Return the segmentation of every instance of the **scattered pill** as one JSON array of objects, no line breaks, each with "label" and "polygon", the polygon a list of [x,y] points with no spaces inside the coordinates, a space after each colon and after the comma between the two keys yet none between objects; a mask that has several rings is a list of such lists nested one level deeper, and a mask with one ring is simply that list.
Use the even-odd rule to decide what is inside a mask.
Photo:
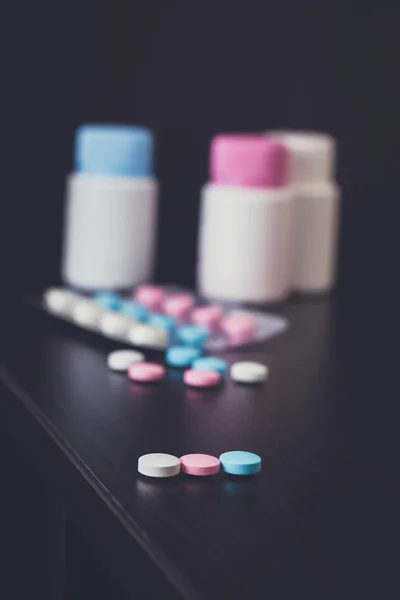
[{"label": "scattered pill", "polygon": [[160,310],[162,304],[165,297],[165,292],[161,287],[154,285],[144,285],[137,287],[134,293],[134,299],[139,303],[143,305],[153,312]]},{"label": "scattered pill", "polygon": [[193,347],[179,346],[173,346],[167,349],[166,356],[166,361],[169,365],[179,367],[190,367],[193,361],[199,357],[201,353],[199,349]]},{"label": "scattered pill", "polygon": [[160,328],[158,328],[145,324],[136,324],[128,331],[127,338],[129,341],[135,345],[154,348],[157,349],[163,349],[167,346],[168,340],[168,335],[166,331]]},{"label": "scattered pill", "polygon": [[135,381],[142,382],[154,382],[159,381],[164,378],[165,374],[165,369],[162,365],[154,363],[146,362],[137,362],[130,366],[128,370],[128,374],[129,378]]},{"label": "scattered pill", "polygon": [[72,310],[72,317],[75,323],[83,327],[90,329],[95,329],[99,324],[101,318],[104,314],[104,310],[100,307],[94,302],[90,300],[83,299],[76,302]]},{"label": "scattered pill", "polygon": [[217,385],[221,382],[221,377],[220,373],[216,371],[206,370],[189,369],[184,372],[183,378],[186,385],[197,387],[211,387]]},{"label": "scattered pill", "polygon": [[249,475],[257,473],[261,470],[261,458],[257,455],[249,452],[241,451],[232,451],[221,454],[219,458],[222,468],[226,473],[236,475]]},{"label": "scattered pill", "polygon": [[63,315],[68,316],[71,312],[78,299],[76,295],[70,291],[65,289],[52,288],[45,291],[44,298],[47,308],[52,312]]},{"label": "scattered pill", "polygon": [[233,364],[230,371],[231,376],[234,381],[242,383],[258,383],[262,382],[266,380],[268,375],[268,368],[264,365],[260,363],[249,361],[241,361]]},{"label": "scattered pill", "polygon": [[119,310],[121,301],[119,296],[115,293],[109,292],[101,292],[103,293],[98,293],[93,296],[93,300],[100,306],[108,310]]},{"label": "scattered pill", "polygon": [[201,357],[195,360],[192,365],[192,368],[199,370],[215,371],[223,375],[227,372],[228,364],[225,360],[217,357],[208,356],[206,357]]},{"label": "scattered pill", "polygon": [[132,350],[124,349],[114,351],[109,354],[107,359],[108,367],[113,370],[123,372],[128,370],[130,366],[136,363],[143,362],[145,361],[145,357],[142,353]]},{"label": "scattered pill", "polygon": [[176,320],[171,317],[167,315],[161,314],[152,314],[149,319],[149,324],[153,326],[167,331],[170,336],[173,332],[176,325]]},{"label": "scattered pill", "polygon": [[198,347],[202,347],[207,340],[210,334],[209,330],[207,328],[197,325],[189,324],[187,325],[182,325],[177,328],[177,337],[180,342],[188,345]]},{"label": "scattered pill", "polygon": [[122,314],[139,322],[146,322],[148,318],[149,312],[147,308],[139,303],[132,300],[122,300],[120,304],[120,308],[119,309]]},{"label": "scattered pill", "polygon": [[245,340],[254,334],[255,326],[255,322],[252,316],[241,312],[233,312],[221,319],[221,328],[228,337],[236,339]]},{"label": "scattered pill", "polygon": [[212,331],[215,331],[219,329],[220,323],[223,316],[223,310],[221,307],[214,305],[207,306],[199,307],[193,309],[191,316],[191,321],[197,325],[203,326],[207,328]]},{"label": "scattered pill", "polygon": [[189,314],[195,303],[194,295],[186,293],[179,293],[168,296],[164,301],[163,306],[163,312],[168,315],[180,321],[184,321],[188,318]]},{"label": "scattered pill", "polygon": [[138,470],[141,474],[149,477],[164,478],[171,477],[179,474],[180,470],[180,459],[170,454],[158,453],[152,453],[140,457],[138,461]]},{"label": "scattered pill", "polygon": [[104,334],[108,336],[116,337],[121,338],[125,337],[127,333],[132,327],[132,320],[125,316],[121,314],[114,312],[109,311],[109,312],[104,313],[100,320],[99,327],[100,331]]},{"label": "scattered pill", "polygon": [[218,473],[220,469],[220,460],[214,456],[203,454],[190,454],[182,456],[180,459],[181,467],[181,472],[191,475],[198,476],[206,476]]}]

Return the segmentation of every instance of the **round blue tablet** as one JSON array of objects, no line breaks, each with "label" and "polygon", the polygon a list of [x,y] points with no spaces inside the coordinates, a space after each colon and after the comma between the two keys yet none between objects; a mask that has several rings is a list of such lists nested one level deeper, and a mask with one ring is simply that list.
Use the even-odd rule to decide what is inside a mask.
[{"label": "round blue tablet", "polygon": [[98,305],[108,310],[119,310],[121,302],[120,298],[117,293],[109,292],[102,292],[94,295],[93,299]]},{"label": "round blue tablet", "polygon": [[249,475],[257,473],[261,470],[261,458],[257,455],[249,452],[241,451],[230,451],[220,455],[220,462],[223,469],[226,473],[237,475]]},{"label": "round blue tablet", "polygon": [[131,300],[122,300],[120,307],[120,312],[126,316],[136,320],[140,322],[146,322],[148,318],[149,312],[147,308],[143,306],[138,303]]},{"label": "round blue tablet", "polygon": [[155,327],[166,330],[170,334],[172,334],[175,328],[176,324],[176,320],[168,315],[161,314],[155,313],[157,314],[152,314],[149,318],[149,324]]},{"label": "round blue tablet", "polygon": [[227,362],[223,359],[216,357],[209,356],[205,357],[202,357],[195,360],[192,365],[192,368],[202,370],[208,370],[215,371],[223,375],[226,373],[228,366]]},{"label": "round blue tablet", "polygon": [[190,346],[201,347],[207,340],[210,334],[209,330],[205,327],[189,324],[191,325],[181,325],[177,330],[177,336],[179,341]]},{"label": "round blue tablet", "polygon": [[167,349],[166,356],[166,361],[168,365],[179,367],[190,367],[193,361],[200,356],[200,350],[196,348],[183,346],[173,346]]}]

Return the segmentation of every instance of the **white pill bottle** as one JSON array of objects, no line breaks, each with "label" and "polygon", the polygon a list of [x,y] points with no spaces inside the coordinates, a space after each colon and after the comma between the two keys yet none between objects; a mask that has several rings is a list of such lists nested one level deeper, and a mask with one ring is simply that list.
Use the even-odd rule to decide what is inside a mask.
[{"label": "white pill bottle", "polygon": [[123,290],[151,279],[153,270],[157,217],[157,182],[153,176],[153,135],[145,128],[113,125],[86,125],[79,129],[76,135],[75,162],[75,172],[68,176],[62,269],[63,280],[68,284],[83,291],[89,291],[113,289]]},{"label": "white pill bottle", "polygon": [[291,253],[292,197],[286,182],[286,164],[287,152],[281,143],[261,135],[219,135],[213,139],[211,146],[210,165],[211,181],[202,188],[198,245],[198,286],[200,294],[209,299],[250,304],[262,304],[281,301],[288,295],[291,285]]},{"label": "white pill bottle", "polygon": [[301,293],[316,294],[329,292],[335,284],[340,206],[340,190],[334,179],[335,159],[336,148],[334,139],[326,134],[310,132],[289,132],[273,132],[266,134],[274,137],[285,145],[289,153],[288,180],[292,188],[294,196],[293,261],[292,284],[293,290]]}]

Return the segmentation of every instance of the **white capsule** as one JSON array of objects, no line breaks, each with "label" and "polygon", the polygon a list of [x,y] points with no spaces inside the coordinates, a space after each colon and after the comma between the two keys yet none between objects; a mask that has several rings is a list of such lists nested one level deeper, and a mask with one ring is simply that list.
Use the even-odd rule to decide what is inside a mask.
[{"label": "white capsule", "polygon": [[78,300],[78,296],[72,292],[66,289],[58,288],[50,288],[45,292],[44,296],[44,300],[47,307],[49,311],[58,314],[69,316],[74,306]]},{"label": "white capsule", "polygon": [[125,337],[127,333],[132,326],[133,320],[123,315],[116,312],[111,311],[107,311],[102,316],[99,324],[99,328],[102,333],[108,336],[115,337]]},{"label": "white capsule", "polygon": [[127,335],[127,340],[135,345],[140,346],[162,349],[166,347],[168,343],[168,332],[165,330],[143,324],[137,324],[130,329]]},{"label": "white capsule", "polygon": [[151,477],[164,478],[178,475],[180,471],[180,459],[172,455],[161,453],[152,453],[140,457],[138,461],[138,471],[142,474]]},{"label": "white capsule", "polygon": [[95,329],[97,328],[101,318],[104,313],[104,309],[100,308],[94,301],[84,299],[77,302],[74,306],[72,312],[72,317],[75,323],[85,328],[91,329]]},{"label": "white capsule", "polygon": [[232,364],[230,371],[231,377],[234,381],[242,383],[258,383],[262,382],[266,380],[268,375],[268,368],[263,364],[251,361],[240,361]]},{"label": "white capsule", "polygon": [[114,351],[109,354],[107,359],[108,367],[113,370],[123,372],[128,370],[131,365],[136,363],[145,361],[145,357],[143,353],[132,350],[123,349]]}]

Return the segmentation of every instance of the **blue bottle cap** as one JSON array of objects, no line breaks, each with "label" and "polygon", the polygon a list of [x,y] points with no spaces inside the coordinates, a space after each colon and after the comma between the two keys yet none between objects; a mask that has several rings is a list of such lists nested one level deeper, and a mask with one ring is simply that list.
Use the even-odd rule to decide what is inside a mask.
[{"label": "blue bottle cap", "polygon": [[84,125],[76,132],[75,153],[75,168],[77,172],[103,175],[135,177],[151,177],[153,173],[153,136],[150,130],[139,127],[116,125]]}]

